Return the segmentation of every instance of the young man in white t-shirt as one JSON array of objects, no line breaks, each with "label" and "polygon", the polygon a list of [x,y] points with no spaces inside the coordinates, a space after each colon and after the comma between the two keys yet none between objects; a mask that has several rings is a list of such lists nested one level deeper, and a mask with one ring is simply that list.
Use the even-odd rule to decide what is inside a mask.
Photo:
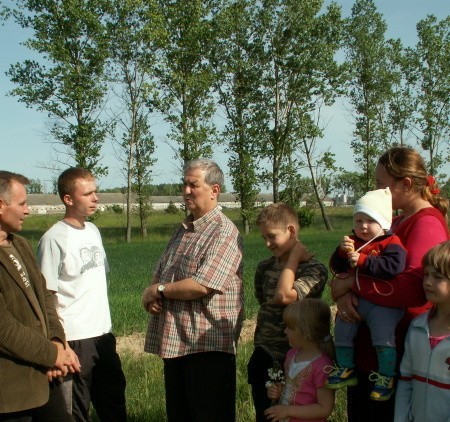
[{"label": "young man in white t-shirt", "polygon": [[55,224],[44,234],[39,243],[38,254],[41,270],[47,281],[47,288],[56,294],[56,307],[69,344],[80,360],[81,372],[73,376],[72,382],[67,382],[65,387],[67,403],[76,421],[89,421],[89,406],[91,401],[101,421],[126,421],[125,390],[125,377],[122,370],[120,359],[116,351],[116,340],[111,331],[111,322],[107,291],[106,273],[109,269],[99,230],[93,223],[87,222],[86,218],[95,212],[98,200],[95,179],[89,171],[81,168],[69,168],[62,173],[58,180],[58,192],[65,206],[65,214],[63,219]]}]

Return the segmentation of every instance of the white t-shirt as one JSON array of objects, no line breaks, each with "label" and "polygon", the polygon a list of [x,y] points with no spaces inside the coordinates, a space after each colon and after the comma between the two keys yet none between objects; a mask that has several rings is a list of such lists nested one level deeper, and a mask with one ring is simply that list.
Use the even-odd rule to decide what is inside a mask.
[{"label": "white t-shirt", "polygon": [[38,258],[41,270],[46,279],[48,289],[56,292],[56,305],[59,316],[68,340],[79,340],[99,336],[111,331],[111,322],[107,291],[106,273],[109,269],[99,230],[93,223],[86,222],[84,228],[77,228],[63,221],[59,221],[55,224],[44,234],[39,243],[38,252]]}]

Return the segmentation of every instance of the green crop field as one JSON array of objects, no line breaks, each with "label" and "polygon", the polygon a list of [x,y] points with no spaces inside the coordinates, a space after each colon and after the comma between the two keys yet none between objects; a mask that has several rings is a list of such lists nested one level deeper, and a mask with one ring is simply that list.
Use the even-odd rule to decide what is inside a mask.
[{"label": "green crop field", "polygon": [[[154,211],[149,220],[148,237],[144,239],[138,235],[138,220],[134,221],[133,240],[130,244],[124,241],[125,227],[125,215],[106,212],[96,216],[95,221],[102,234],[110,266],[109,283],[109,292],[114,332],[118,338],[126,338],[130,341],[141,338],[147,327],[148,316],[141,306],[141,293],[148,284],[155,265],[172,232],[183,217],[182,213],[175,215]],[[127,402],[130,422],[160,422],[165,420],[162,363],[158,357],[126,349],[121,352],[122,361],[127,379]],[[317,259],[327,265],[331,253],[338,243],[340,238],[350,230],[352,224],[351,217],[351,208],[328,208],[327,212],[334,230],[333,232],[327,232],[317,210],[312,227],[301,229],[300,237],[309,250],[316,254]],[[245,311],[246,319],[251,319],[256,315],[258,308],[253,292],[253,276],[257,263],[269,255],[256,228],[251,233],[244,236],[244,265]],[[251,422],[254,418],[250,390],[246,380],[246,364],[252,352],[252,336],[239,344],[238,359],[237,422]],[[40,236],[62,215],[33,215],[26,220],[22,234],[30,240],[36,248]],[[330,420],[336,422],[345,420],[345,398],[343,392],[338,392],[335,410]],[[240,227],[239,210],[224,211]],[[325,290],[323,298],[330,303],[329,292]]]}]

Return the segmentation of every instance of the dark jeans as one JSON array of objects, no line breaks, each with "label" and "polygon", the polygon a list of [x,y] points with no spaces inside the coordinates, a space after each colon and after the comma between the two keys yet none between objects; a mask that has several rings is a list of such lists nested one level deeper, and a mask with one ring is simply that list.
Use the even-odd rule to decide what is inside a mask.
[{"label": "dark jeans", "polygon": [[389,400],[383,402],[381,401],[375,401],[370,399],[370,393],[374,383],[368,380],[369,374],[365,373],[358,373],[359,382],[356,386],[347,388],[347,403],[348,421],[351,422],[390,422],[394,420],[394,404],[395,394],[393,394]]},{"label": "dark jeans", "polygon": [[89,408],[91,400],[100,420],[107,422],[123,422],[127,420],[126,413],[125,392],[126,382],[119,357],[116,351],[116,340],[113,334],[108,333],[101,336],[81,340],[69,341],[70,346],[78,356],[81,366],[81,373],[73,375],[72,408],[72,413],[75,421],[90,421]]},{"label": "dark jeans", "polygon": [[37,408],[27,410],[18,412],[6,413],[0,414],[0,422],[72,422],[73,420],[72,416],[67,412],[61,388],[59,381],[54,381],[49,384],[50,389],[49,394],[49,401],[44,405]]},{"label": "dark jeans", "polygon": [[268,374],[268,369],[277,366],[283,369],[283,363],[275,359],[261,347],[256,347],[248,363],[247,369],[248,373],[248,382],[251,386],[252,390],[252,396],[255,409],[256,418],[256,422],[267,422],[267,419],[264,414],[264,411],[271,406],[271,401],[268,397],[267,394],[266,382],[270,380]]},{"label": "dark jeans", "polygon": [[164,359],[164,367],[167,422],[235,422],[236,374],[236,363],[235,356],[229,353],[219,352],[203,352],[170,359]]}]

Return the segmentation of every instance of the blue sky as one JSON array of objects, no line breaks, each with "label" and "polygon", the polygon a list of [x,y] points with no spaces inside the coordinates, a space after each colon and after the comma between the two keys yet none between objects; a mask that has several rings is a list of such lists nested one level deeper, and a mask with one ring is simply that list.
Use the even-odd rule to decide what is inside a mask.
[{"label": "blue sky", "polygon": [[[29,50],[19,44],[29,36],[23,29],[8,21],[0,29],[0,148],[0,168],[21,173],[32,179],[40,179],[49,189],[55,173],[43,167],[56,157],[49,139],[47,127],[48,121],[45,114],[28,108],[15,97],[5,95],[13,86],[4,73],[11,64],[33,57]],[[375,2],[379,11],[383,16],[388,26],[387,38],[401,38],[404,45],[412,46],[417,42],[416,23],[430,14],[442,19],[450,14],[450,0],[379,0]],[[324,147],[329,146],[336,155],[338,164],[354,171],[353,157],[349,145],[352,134],[352,118],[344,104],[338,103],[327,111]],[[158,162],[154,170],[155,183],[175,182],[179,181],[179,172],[171,150],[164,141],[164,128],[155,135],[160,145],[157,150]],[[99,180],[102,187],[122,186],[126,182],[121,170],[122,166],[117,159],[112,145],[105,145],[102,151],[102,163],[110,167],[108,176]],[[343,15],[348,16],[354,2],[349,0],[336,0],[342,7]],[[227,172],[225,153],[219,150],[213,158],[220,163],[225,172]],[[60,159],[65,160],[63,156],[59,155]],[[11,2],[5,1],[5,5]],[[231,185],[227,184],[229,190]],[[326,0],[326,4],[331,2]]]}]

